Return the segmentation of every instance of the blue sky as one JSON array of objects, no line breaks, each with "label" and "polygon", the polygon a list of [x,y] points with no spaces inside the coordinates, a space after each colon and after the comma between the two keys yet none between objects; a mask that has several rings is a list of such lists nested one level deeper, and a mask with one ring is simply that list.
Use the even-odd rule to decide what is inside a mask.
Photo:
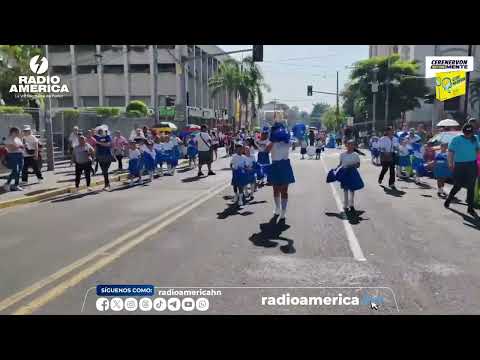
[{"label": "blue sky", "polygon": [[[272,89],[271,93],[265,92],[265,103],[275,98],[280,102],[285,103],[291,107],[298,106],[300,110],[311,111],[313,102],[326,102],[335,106],[336,99],[334,95],[316,94],[312,97],[307,97],[306,92],[307,85],[313,85],[313,90],[332,92],[336,92],[336,71],[339,70],[339,85],[340,91],[348,78],[350,70],[344,68],[357,61],[368,58],[368,45],[264,45],[264,62],[259,64],[264,74],[266,81]],[[224,51],[231,51],[251,48],[253,45],[219,45]],[[232,54],[231,56],[239,60],[252,53],[246,53]]]}]

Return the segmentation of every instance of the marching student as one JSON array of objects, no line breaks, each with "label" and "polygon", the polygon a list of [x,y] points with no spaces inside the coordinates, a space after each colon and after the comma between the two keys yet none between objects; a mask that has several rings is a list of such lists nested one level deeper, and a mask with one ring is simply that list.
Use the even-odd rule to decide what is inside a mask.
[{"label": "marching student", "polygon": [[168,148],[171,148],[171,154],[169,162],[169,174],[173,176],[175,174],[176,168],[177,167],[180,155],[179,145],[180,141],[174,134],[170,135],[169,141],[170,145],[169,144]]},{"label": "marching student", "polygon": [[253,152],[254,152],[253,148],[250,148],[250,146],[244,146],[244,154],[246,158],[246,170],[248,183],[249,187],[245,187],[246,197],[253,199],[253,193],[256,192],[256,158]]},{"label": "marching student", "polygon": [[265,149],[271,153],[272,161],[269,170],[269,179],[273,186],[274,203],[275,203],[274,215],[276,216],[280,215],[280,221],[284,222],[286,217],[286,213],[288,202],[288,187],[290,183],[295,183],[295,179],[289,158],[290,142],[290,134],[283,124],[278,122],[274,124],[273,123],[270,134],[270,142]]},{"label": "marching student", "polygon": [[246,157],[242,154],[243,148],[242,144],[237,143],[235,146],[235,152],[232,156],[230,166],[232,170],[232,179],[231,184],[233,188],[235,194],[234,199],[234,203],[238,203],[238,206],[243,206],[244,196],[244,188],[247,184],[248,180],[245,168],[246,168]]},{"label": "marching student", "polygon": [[406,172],[406,168],[411,166],[410,152],[408,144],[408,141],[404,138],[403,138],[400,143],[398,153],[399,151],[399,156],[397,172],[397,176],[398,178],[403,177],[408,177],[405,172]]},{"label": "marching student", "polygon": [[269,141],[268,137],[269,129],[268,127],[264,127],[260,136],[260,140],[255,140],[255,144],[258,149],[257,159],[258,167],[257,177],[260,181],[260,185],[263,185],[265,177],[267,177],[267,181],[268,183],[267,171],[270,164],[270,157],[269,153],[266,149],[270,141]]},{"label": "marching student", "polygon": [[147,141],[146,148],[143,149],[143,162],[146,170],[149,176],[149,181],[153,181],[154,172],[156,167],[156,153],[153,146],[154,145],[152,141],[148,140]]},{"label": "marching student", "polygon": [[389,185],[392,190],[396,190],[395,183],[395,163],[396,151],[398,147],[398,141],[393,135],[393,128],[389,126],[385,128],[383,137],[379,139],[380,160],[381,160],[382,169],[379,175],[378,182],[381,186],[385,174],[389,171]]},{"label": "marching student", "polygon": [[379,139],[377,136],[373,136],[370,141],[370,148],[372,159],[372,163],[375,165],[380,165],[380,156],[379,143]]},{"label": "marching student", "polygon": [[434,168],[434,175],[437,180],[437,186],[438,188],[437,193],[439,197],[446,197],[447,195],[444,189],[444,185],[447,179],[453,177],[453,173],[451,171],[448,166],[448,144],[449,143],[445,142],[441,144],[440,151],[435,157]]},{"label": "marching student", "polygon": [[347,150],[340,155],[340,163],[339,165],[340,169],[337,175],[337,180],[341,182],[341,187],[344,191],[344,210],[346,214],[350,213],[355,214],[356,211],[354,207],[354,197],[355,191],[362,189],[364,184],[357,169],[360,167],[360,160],[359,156],[355,151],[355,141],[351,139],[347,141],[346,146]]},{"label": "marching student", "polygon": [[319,160],[321,156],[321,152],[324,151],[325,144],[323,140],[321,138],[317,138],[316,141],[315,148],[316,160]]},{"label": "marching student", "polygon": [[[195,137],[194,136],[190,136],[190,138],[187,144],[187,153],[189,161],[189,168],[193,169],[195,167],[196,169],[197,165],[197,157],[198,153],[197,144],[195,141]],[[192,161],[193,163],[193,168],[192,165]]]},{"label": "marching student", "polygon": [[414,171],[414,178],[415,184],[419,184],[420,182],[420,177],[422,177],[425,171],[424,170],[424,151],[425,153],[424,147],[420,140],[416,142],[411,144],[412,150],[413,150],[412,167]]},{"label": "marching student", "polygon": [[164,143],[162,143],[162,137],[157,135],[155,138],[154,142],[155,158],[155,165],[156,171],[159,176],[163,176],[163,163],[166,162],[166,157],[164,151]]},{"label": "marching student", "polygon": [[129,160],[128,166],[130,183],[128,184],[132,187],[134,183],[134,179],[137,178],[137,183],[141,183],[141,153],[136,142],[132,139],[129,144],[129,150],[128,154]]}]

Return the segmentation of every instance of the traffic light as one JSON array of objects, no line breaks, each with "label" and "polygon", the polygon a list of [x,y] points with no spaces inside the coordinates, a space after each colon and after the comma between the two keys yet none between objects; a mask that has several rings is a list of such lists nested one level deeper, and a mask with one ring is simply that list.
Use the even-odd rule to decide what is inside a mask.
[{"label": "traffic light", "polygon": [[252,57],[254,62],[263,62],[263,45],[253,45],[253,55]]},{"label": "traffic light", "polygon": [[429,104],[434,104],[435,102],[435,95],[431,94],[429,94],[424,96],[424,103]]},{"label": "traffic light", "polygon": [[313,87],[314,86],[310,85],[308,86],[307,87],[307,96],[312,96],[313,94]]}]

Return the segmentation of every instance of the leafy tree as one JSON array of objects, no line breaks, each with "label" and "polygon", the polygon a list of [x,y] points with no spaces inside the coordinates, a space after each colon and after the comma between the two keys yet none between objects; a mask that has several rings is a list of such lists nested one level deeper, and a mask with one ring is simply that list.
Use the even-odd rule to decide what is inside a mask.
[{"label": "leafy tree", "polygon": [[36,45],[0,45],[0,97],[4,100],[6,105],[28,106],[30,101],[26,98],[16,98],[14,94],[9,92],[11,85],[18,83],[18,77],[31,74],[29,63],[31,58],[36,55],[41,55],[44,51]]},{"label": "leafy tree", "polygon": [[320,128],[322,123],[322,118],[325,113],[331,108],[329,104],[325,103],[317,103],[312,105],[314,105],[314,106],[310,115],[310,117],[309,122],[310,126],[314,126]]},{"label": "leafy tree", "polygon": [[339,115],[337,120],[336,106],[334,107],[329,107],[329,108],[322,116],[322,123],[329,131],[338,130],[345,122],[346,124],[346,116],[345,112],[341,109],[339,111]]},{"label": "leafy tree", "polygon": [[134,101],[130,101],[126,108],[126,112],[129,113],[127,112],[135,111],[141,114],[141,116],[147,116],[148,112],[148,108],[146,104],[142,101],[138,100],[132,100]]},{"label": "leafy tree", "polygon": [[[361,118],[365,118],[366,112],[372,114],[373,95],[371,89],[371,83],[373,80],[373,68],[378,67],[377,79],[379,83],[379,88],[376,99],[377,104],[376,113],[377,128],[380,128],[387,124],[391,124],[393,119],[400,118],[402,112],[410,111],[421,106],[420,100],[431,90],[425,85],[425,79],[415,77],[418,73],[419,65],[414,61],[406,61],[400,60],[400,56],[395,54],[387,57],[373,57],[356,63],[355,68],[350,75],[350,82],[346,86],[342,94],[344,100],[343,109],[348,115],[353,116],[357,119]],[[389,83],[389,119],[385,119],[385,110],[386,88],[387,78]]]}]

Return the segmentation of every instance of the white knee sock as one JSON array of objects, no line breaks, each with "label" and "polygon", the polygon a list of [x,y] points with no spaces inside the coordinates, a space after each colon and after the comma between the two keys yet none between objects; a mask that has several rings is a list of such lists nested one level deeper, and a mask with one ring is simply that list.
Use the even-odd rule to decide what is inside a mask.
[{"label": "white knee sock", "polygon": [[274,197],[275,208],[274,213],[278,215],[280,214],[280,203],[281,201],[280,196],[276,196],[278,197]]},{"label": "white knee sock", "polygon": [[285,218],[286,214],[287,206],[288,202],[288,198],[282,198],[281,201],[281,218]]}]

